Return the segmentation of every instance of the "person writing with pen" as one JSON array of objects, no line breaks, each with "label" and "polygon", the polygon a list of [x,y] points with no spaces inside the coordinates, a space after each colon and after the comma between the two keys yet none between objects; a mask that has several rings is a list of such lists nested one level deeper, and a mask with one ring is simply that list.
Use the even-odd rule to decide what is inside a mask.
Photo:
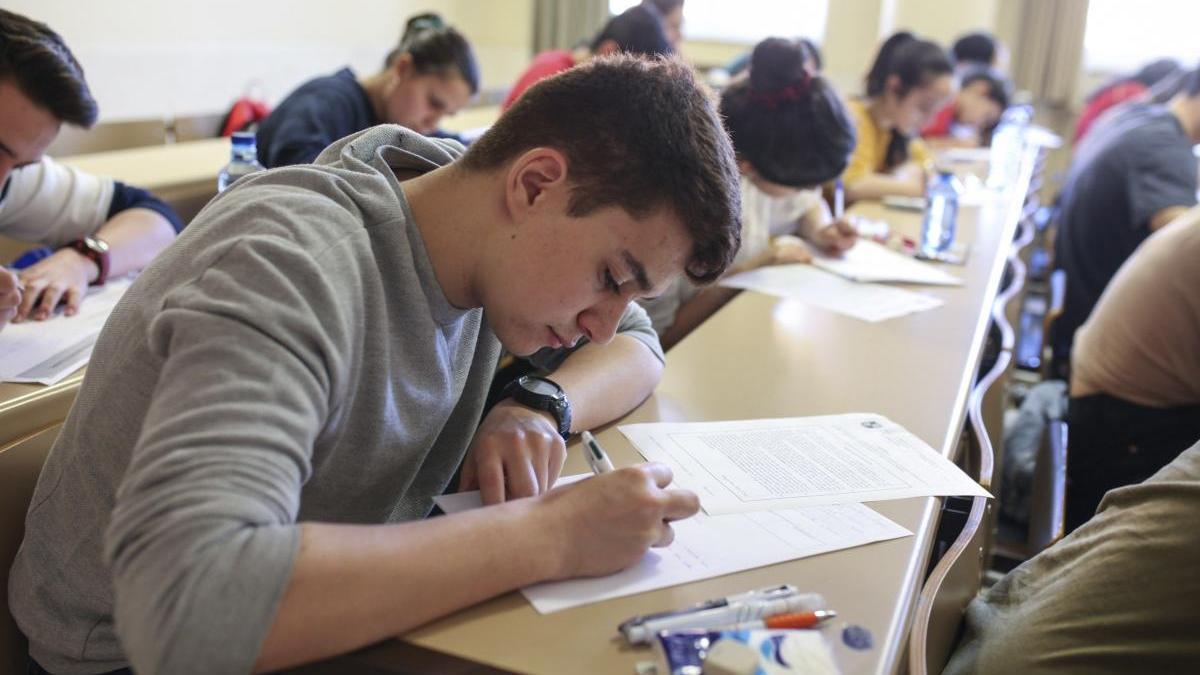
[{"label": "person writing with pen", "polygon": [[[807,70],[808,54],[800,41],[769,37],[754,48],[748,74],[727,87],[719,103],[738,158],[743,220],[742,246],[730,274],[770,265],[807,262],[811,259],[808,244],[825,253],[839,254],[853,246],[858,236],[854,225],[839,212],[833,215],[820,194],[820,185],[839,176],[856,144],[853,123],[833,86],[824,78]],[[665,347],[669,349],[737,293],[734,289],[712,286],[701,289],[681,278],[664,294],[643,303]]]},{"label": "person writing with pen", "polygon": [[[274,671],[333,656],[397,635],[484,599],[545,580],[612,574],[641,560],[648,548],[672,543],[672,523],[699,511],[696,494],[670,488],[672,473],[661,463],[626,467],[552,491],[565,454],[565,436],[618,418],[646,399],[662,375],[663,354],[644,312],[632,301],[662,292],[681,273],[702,284],[726,270],[741,243],[737,167],[717,112],[685,63],[617,56],[593,60],[534,85],[470,148],[387,124],[336,141],[312,163],[249,175],[213,200],[167,252],[138,277],[101,332],[80,393],[41,474],[10,583],[10,608],[29,642],[35,672],[213,673]],[[550,378],[526,379],[484,415],[484,404],[502,349],[545,363]],[[478,484],[487,508],[426,519],[462,463],[466,489]]]},{"label": "person writing with pen", "polygon": [[16,270],[0,267],[0,328],[10,322],[48,319],[62,303],[66,317],[77,313],[89,287],[142,268],[172,242],[182,223],[170,207],[143,190],[109,179],[93,176],[55,162],[43,155],[64,122],[90,128],[99,114],[80,66],[58,35],[43,24],[5,10],[0,12],[0,235],[49,247],[44,257]]}]

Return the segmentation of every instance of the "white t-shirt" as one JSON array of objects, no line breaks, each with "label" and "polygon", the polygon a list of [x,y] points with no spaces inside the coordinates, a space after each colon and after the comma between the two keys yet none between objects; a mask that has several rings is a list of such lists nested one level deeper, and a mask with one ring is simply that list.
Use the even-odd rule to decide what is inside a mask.
[{"label": "white t-shirt", "polygon": [[94,176],[44,157],[39,162],[13,170],[10,174],[0,202],[0,234],[20,241],[37,242],[47,246],[57,247],[94,234],[107,219],[114,192],[114,183],[112,179]]},{"label": "white t-shirt", "polygon": [[743,262],[765,251],[772,238],[784,235],[798,235],[798,221],[806,212],[819,205],[821,199],[819,187],[800,191],[786,197],[774,197],[757,188],[750,179],[743,175],[740,180],[742,215],[742,244],[737,257],[737,262]]},{"label": "white t-shirt", "polygon": [[[757,188],[744,174],[740,179],[742,219],[741,246],[733,264],[741,264],[766,250],[772,238],[787,234],[798,234],[798,221],[809,210],[819,205],[821,198],[819,188],[799,191],[786,197],[774,197]],[[661,295],[654,299],[639,301],[650,317],[655,330],[661,335],[663,331],[673,324],[680,307],[698,293],[700,289],[685,277],[680,277]]]}]

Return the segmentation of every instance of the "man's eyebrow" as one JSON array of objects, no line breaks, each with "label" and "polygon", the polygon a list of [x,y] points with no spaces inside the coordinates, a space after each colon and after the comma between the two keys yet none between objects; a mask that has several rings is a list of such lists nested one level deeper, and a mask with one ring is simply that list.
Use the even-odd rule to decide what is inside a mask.
[{"label": "man's eyebrow", "polygon": [[629,267],[639,287],[642,292],[649,292],[653,287],[648,278],[644,265],[638,260],[627,250],[622,250],[622,258]]}]

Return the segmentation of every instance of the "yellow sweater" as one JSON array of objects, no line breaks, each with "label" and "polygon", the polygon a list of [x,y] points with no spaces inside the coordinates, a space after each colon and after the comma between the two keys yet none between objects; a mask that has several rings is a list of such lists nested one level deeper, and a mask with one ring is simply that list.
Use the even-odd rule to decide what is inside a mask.
[{"label": "yellow sweater", "polygon": [[[893,131],[881,129],[870,115],[865,100],[855,99],[847,102],[847,106],[857,129],[857,143],[842,178],[845,183],[850,183],[876,173],[887,173],[891,172],[884,166]],[[931,158],[931,154],[924,142],[918,138],[909,141],[909,159],[923,165]]]}]

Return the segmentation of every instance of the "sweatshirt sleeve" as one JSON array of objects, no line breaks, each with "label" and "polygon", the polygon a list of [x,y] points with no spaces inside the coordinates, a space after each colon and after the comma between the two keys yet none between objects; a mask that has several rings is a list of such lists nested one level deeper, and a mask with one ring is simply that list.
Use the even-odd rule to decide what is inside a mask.
[{"label": "sweatshirt sleeve", "polygon": [[342,327],[352,325],[322,269],[310,255],[285,238],[246,236],[237,241],[194,281],[168,294],[146,332],[151,351],[163,364],[131,463],[119,487],[104,547],[113,574],[115,627],[135,672],[183,674],[251,671],[288,582],[297,551],[300,489],[312,473],[311,453],[334,399],[338,357],[352,349]]}]

